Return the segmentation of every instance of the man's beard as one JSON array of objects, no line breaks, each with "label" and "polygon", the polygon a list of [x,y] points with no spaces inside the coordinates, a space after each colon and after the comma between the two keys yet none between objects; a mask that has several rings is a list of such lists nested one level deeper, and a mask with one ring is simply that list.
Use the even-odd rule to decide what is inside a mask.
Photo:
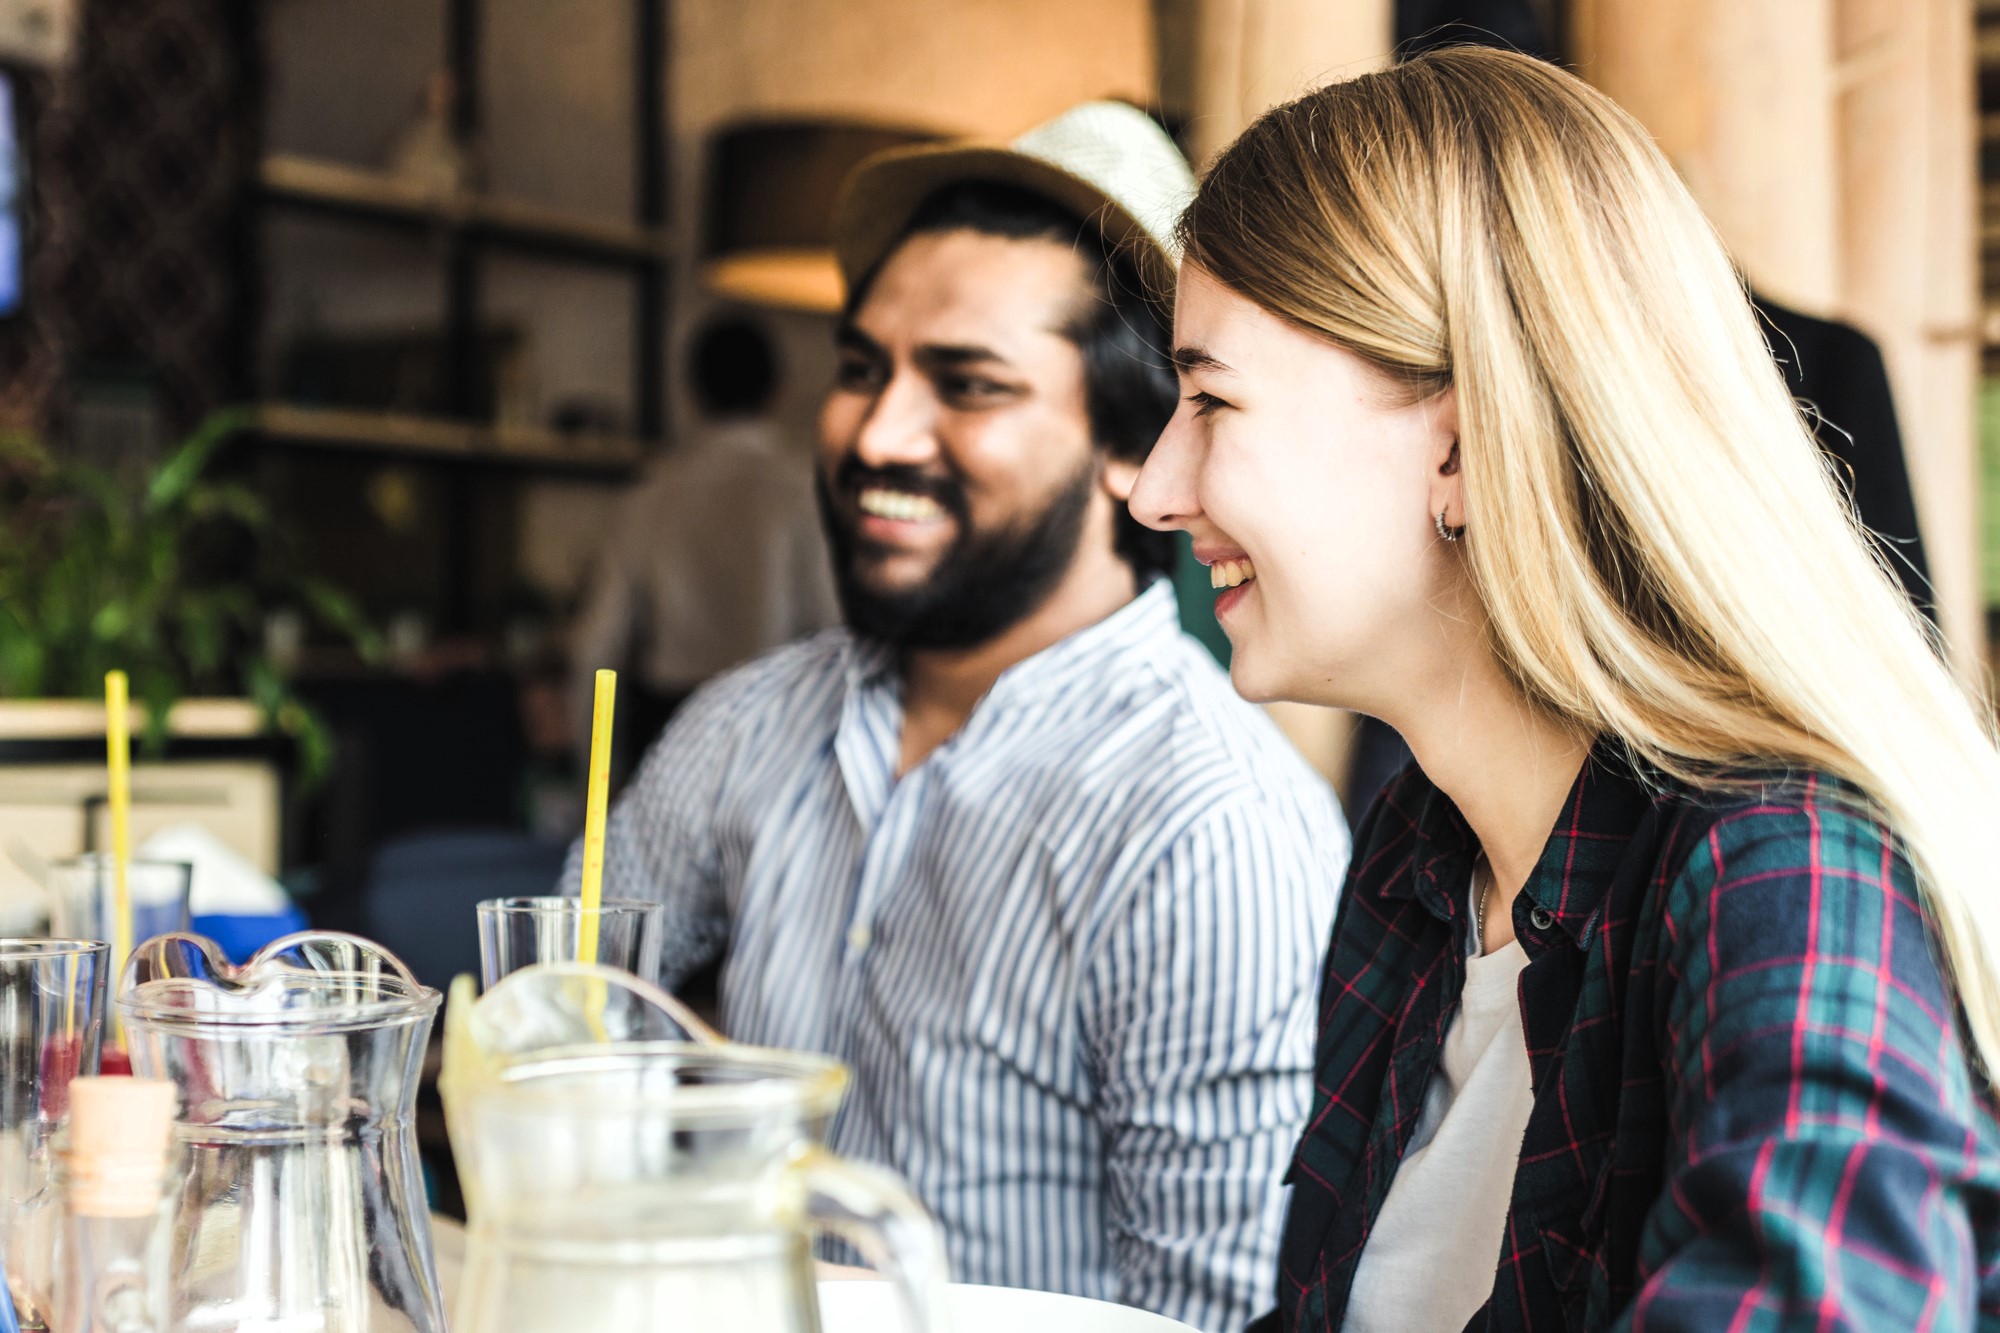
[{"label": "man's beard", "polygon": [[963,491],[956,481],[904,467],[868,468],[850,456],[841,464],[833,485],[847,498],[873,485],[932,497],[957,521],[959,534],[921,586],[886,593],[863,585],[856,568],[872,544],[857,534],[846,510],[836,503],[824,473],[815,475],[819,501],[844,620],[854,633],[904,649],[948,650],[969,648],[991,641],[1041,607],[1074,561],[1081,543],[1099,470],[1094,455],[1032,520],[984,534],[971,529]]}]

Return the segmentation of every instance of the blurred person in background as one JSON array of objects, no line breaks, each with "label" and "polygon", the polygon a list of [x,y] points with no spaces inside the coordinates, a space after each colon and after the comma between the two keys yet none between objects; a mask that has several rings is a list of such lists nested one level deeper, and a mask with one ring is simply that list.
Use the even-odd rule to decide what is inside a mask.
[{"label": "blurred person in background", "polygon": [[2000,1068],[2000,914],[1991,846],[2000,764],[1987,723],[1844,501],[1713,230],[1643,128],[1582,80],[1519,54],[1462,47],[1329,87],[1265,115],[1215,161],[1184,221],[1175,356],[1185,398],[1133,489],[1133,513],[1249,576],[1217,603],[1244,694],[1355,708],[1393,723],[1417,756],[1362,819],[1323,978],[1314,1104],[1297,1152],[1271,1330],[2000,1328],[2000,1146],[1991,1076]]},{"label": "blurred person in background", "polygon": [[770,416],[780,372],[772,340],[755,322],[728,316],[701,327],[691,341],[687,379],[701,420],[693,439],[663,453],[619,504],[592,570],[571,640],[571,710],[580,744],[588,745],[594,671],[604,667],[621,670],[618,716],[621,757],[641,753],[692,691],[708,679],[794,638],[833,624],[840,614],[817,522],[809,451],[783,438]]},{"label": "blurred person in background", "polygon": [[1122,1301],[1224,1333],[1268,1302],[1287,1149],[1308,1107],[1314,974],[1346,855],[1346,828],[1331,792],[1180,626],[1166,573],[1174,543],[1133,523],[1123,501],[1175,402],[1164,320],[1150,294],[1171,291],[1174,263],[1163,236],[1193,184],[1171,139],[1134,107],[1092,102],[1005,146],[929,146],[870,159],[849,182],[835,235],[851,294],[838,330],[839,372],[821,414],[818,488],[846,625],[763,657],[695,694],[649,754],[610,817],[603,891],[667,904],[666,984],[721,956],[720,1023],[735,1039],[833,1054],[855,1069],[854,1091],[830,1130],[834,1150],[898,1170],[941,1222],[957,1279]]}]

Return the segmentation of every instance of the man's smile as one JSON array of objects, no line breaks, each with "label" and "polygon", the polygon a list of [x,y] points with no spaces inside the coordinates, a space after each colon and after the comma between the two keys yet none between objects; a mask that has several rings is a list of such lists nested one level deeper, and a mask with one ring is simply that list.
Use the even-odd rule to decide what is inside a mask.
[{"label": "man's smile", "polygon": [[949,517],[946,508],[931,496],[874,485],[861,490],[856,500],[857,506],[863,513],[871,516],[903,522],[918,523],[939,522]]}]

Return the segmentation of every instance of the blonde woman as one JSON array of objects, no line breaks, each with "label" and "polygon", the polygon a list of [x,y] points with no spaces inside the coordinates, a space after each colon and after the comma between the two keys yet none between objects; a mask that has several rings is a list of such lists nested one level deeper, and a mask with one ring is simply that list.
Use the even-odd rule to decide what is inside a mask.
[{"label": "blonde woman", "polygon": [[1399,728],[1417,757],[1362,822],[1323,980],[1315,1100],[1295,1158],[1273,1329],[1932,1329],[2000,1326],[2000,1150],[1987,1074],[2000,1068],[1995,952],[2000,936],[2000,758],[1967,699],[1841,505],[1715,236],[1638,125],[1574,77],[1522,57],[1465,48],[1328,88],[1266,115],[1215,163],[1185,219],[1175,338],[1185,400],[1145,466],[1131,505],[1152,526],[1187,529],[1214,574],[1240,691],[1366,710]]}]

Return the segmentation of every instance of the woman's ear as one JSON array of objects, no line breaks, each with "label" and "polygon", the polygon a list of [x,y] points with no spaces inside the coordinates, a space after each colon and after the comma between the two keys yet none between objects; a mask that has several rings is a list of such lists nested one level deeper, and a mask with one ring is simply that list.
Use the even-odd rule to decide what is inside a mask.
[{"label": "woman's ear", "polygon": [[1433,520],[1449,528],[1462,528],[1465,523],[1463,492],[1462,461],[1454,390],[1446,389],[1424,405],[1428,427],[1431,462],[1431,473],[1429,485],[1429,513]]}]

